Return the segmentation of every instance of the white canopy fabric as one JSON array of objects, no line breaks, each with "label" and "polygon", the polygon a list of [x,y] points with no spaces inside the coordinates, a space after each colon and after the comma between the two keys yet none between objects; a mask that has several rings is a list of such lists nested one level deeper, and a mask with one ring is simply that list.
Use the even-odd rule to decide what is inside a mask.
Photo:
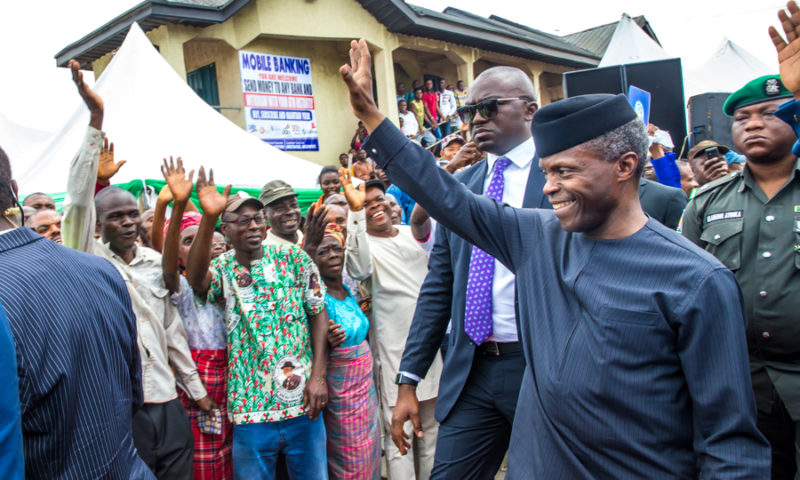
[{"label": "white canopy fabric", "polygon": [[672,58],[662,47],[642,30],[631,18],[628,14],[624,13],[618,24],[604,55],[598,67],[603,67],[661,60]]},{"label": "white canopy fabric", "polygon": [[15,174],[26,165],[31,165],[37,161],[42,151],[47,147],[54,135],[54,132],[50,132],[22,125],[12,121],[0,112],[0,146],[6,153],[11,161],[12,169],[12,174]]},{"label": "white canopy fabric", "polygon": [[[128,161],[113,179],[114,183],[161,178],[160,168],[162,157],[182,156],[187,169],[214,168],[215,182],[219,185],[230,184],[243,187],[260,187],[273,179],[282,179],[296,188],[315,188],[320,166],[277,149],[248,133],[217,112],[198,96],[159,54],[138,25],[134,23],[122,45],[94,87],[104,101],[105,111],[103,128],[108,139],[115,143],[115,159]],[[70,163],[80,147],[88,125],[89,113],[76,91],[75,96],[76,112],[34,163],[15,161],[12,167],[22,194],[36,191],[65,192]]]},{"label": "white canopy fabric", "polygon": [[724,39],[716,51],[706,63],[696,69],[687,72],[685,86],[687,98],[699,94],[710,92],[734,92],[753,79],[763,75],[778,73],[759,59],[728,39]]}]

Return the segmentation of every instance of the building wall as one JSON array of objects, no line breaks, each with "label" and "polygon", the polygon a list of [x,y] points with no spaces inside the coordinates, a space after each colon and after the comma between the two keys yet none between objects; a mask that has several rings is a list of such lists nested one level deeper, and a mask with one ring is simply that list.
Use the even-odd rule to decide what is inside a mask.
[{"label": "building wall", "polygon": [[[468,87],[480,72],[494,65],[510,65],[520,67],[531,77],[542,105],[559,97],[560,85],[552,79],[571,68],[524,59],[436,40],[391,33],[354,0],[254,0],[224,23],[203,28],[195,28],[174,24],[163,25],[146,34],[170,65],[185,79],[187,73],[211,63],[216,67],[220,104],[234,109],[222,109],[221,113],[241,127],[245,127],[242,92],[237,51],[244,50],[280,55],[310,58],[318,125],[320,150],[316,152],[289,152],[294,155],[324,165],[336,165],[339,153],[347,151],[357,123],[350,109],[346,91],[338,72],[340,66],[349,61],[348,52],[350,39],[365,38],[372,52],[379,108],[393,121],[398,117],[395,97],[396,81],[403,81],[409,89],[412,80],[430,74],[443,77],[454,86],[457,79],[466,80]],[[94,72],[98,78],[111,59],[111,53],[93,62]]]}]

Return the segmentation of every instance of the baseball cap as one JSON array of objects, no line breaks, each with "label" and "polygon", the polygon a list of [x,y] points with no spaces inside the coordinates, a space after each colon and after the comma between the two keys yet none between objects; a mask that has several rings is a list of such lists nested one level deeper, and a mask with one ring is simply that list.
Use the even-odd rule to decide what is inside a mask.
[{"label": "baseball cap", "polygon": [[234,194],[229,195],[226,205],[225,211],[230,213],[234,212],[243,206],[247,204],[253,205],[260,210],[263,209],[263,204],[257,199],[253,197],[244,191],[239,191]]},{"label": "baseball cap", "polygon": [[264,206],[266,206],[278,200],[291,196],[297,196],[297,194],[289,184],[281,180],[274,180],[264,185],[258,198]]},{"label": "baseball cap", "polygon": [[460,142],[463,146],[466,142],[463,137],[457,134],[451,134],[444,138],[441,145],[441,148],[445,148],[453,142]]},{"label": "baseball cap", "polygon": [[711,147],[717,147],[721,154],[726,154],[730,149],[730,148],[719,144],[712,140],[703,140],[696,145],[690,149],[687,156],[690,161],[704,150]]}]

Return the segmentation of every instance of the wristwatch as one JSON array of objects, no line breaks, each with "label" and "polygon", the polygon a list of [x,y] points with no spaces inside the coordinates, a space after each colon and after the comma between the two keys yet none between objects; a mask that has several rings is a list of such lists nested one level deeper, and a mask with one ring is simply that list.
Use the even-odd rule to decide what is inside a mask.
[{"label": "wristwatch", "polygon": [[419,383],[416,379],[410,377],[401,372],[397,374],[396,378],[395,383],[399,385],[406,384],[410,385],[415,386]]}]

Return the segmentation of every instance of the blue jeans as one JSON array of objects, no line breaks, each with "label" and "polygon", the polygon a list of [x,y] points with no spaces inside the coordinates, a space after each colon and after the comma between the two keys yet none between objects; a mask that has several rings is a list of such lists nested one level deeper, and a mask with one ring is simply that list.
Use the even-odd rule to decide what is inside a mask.
[{"label": "blue jeans", "polygon": [[275,478],[277,456],[280,451],[285,454],[290,477],[294,480],[327,480],[326,433],[322,413],[314,422],[307,415],[283,421],[234,425],[233,430],[233,456],[234,478],[238,480],[251,480],[256,479],[271,480]]}]

